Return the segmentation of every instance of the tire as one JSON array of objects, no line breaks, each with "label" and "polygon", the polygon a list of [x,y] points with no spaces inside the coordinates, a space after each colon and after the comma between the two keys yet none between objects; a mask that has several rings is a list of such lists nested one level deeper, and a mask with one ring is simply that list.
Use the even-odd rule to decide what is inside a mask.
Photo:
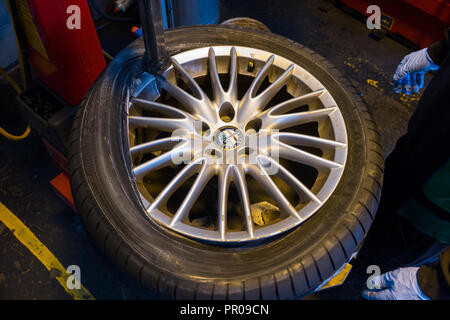
[{"label": "tire", "polygon": [[131,171],[125,132],[126,115],[119,101],[124,98],[127,74],[139,72],[144,50],[143,39],[136,40],[121,52],[109,65],[88,94],[73,123],[69,160],[71,186],[76,204],[85,228],[95,243],[120,269],[163,297],[181,299],[288,299],[302,297],[312,292],[345,264],[360,247],[376,213],[381,190],[383,170],[383,160],[377,130],[366,107],[349,82],[326,60],[308,48],[278,35],[246,31],[225,26],[198,26],[168,30],[165,35],[166,47],[171,55],[194,48],[215,45],[240,45],[263,49],[285,57],[306,69],[324,84],[339,106],[346,123],[349,143],[347,163],[342,177],[335,191],[323,206],[309,219],[293,230],[267,243],[251,247],[222,247],[195,241],[163,228],[144,216],[144,209],[140,201]]},{"label": "tire", "polygon": [[237,18],[232,18],[225,21],[220,24],[223,25],[228,26],[236,28],[246,29],[250,31],[252,30],[262,32],[271,32],[269,28],[266,25],[259,21],[248,17],[235,17]]}]

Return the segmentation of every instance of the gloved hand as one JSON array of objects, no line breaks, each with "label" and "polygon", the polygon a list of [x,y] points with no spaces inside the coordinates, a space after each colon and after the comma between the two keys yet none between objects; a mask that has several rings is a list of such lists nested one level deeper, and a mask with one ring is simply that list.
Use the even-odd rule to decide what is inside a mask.
[{"label": "gloved hand", "polygon": [[417,93],[424,85],[424,76],[428,71],[439,69],[439,66],[434,63],[428,54],[427,47],[418,51],[413,52],[410,54],[406,55],[398,66],[393,77],[393,91],[396,93],[405,93],[409,96],[412,92]]},{"label": "gloved hand", "polygon": [[417,278],[418,267],[408,267],[406,268],[400,268],[390,272],[385,273],[372,279],[372,284],[375,289],[366,290],[361,293],[363,297],[369,300],[431,300],[426,296],[424,295],[420,289]]}]

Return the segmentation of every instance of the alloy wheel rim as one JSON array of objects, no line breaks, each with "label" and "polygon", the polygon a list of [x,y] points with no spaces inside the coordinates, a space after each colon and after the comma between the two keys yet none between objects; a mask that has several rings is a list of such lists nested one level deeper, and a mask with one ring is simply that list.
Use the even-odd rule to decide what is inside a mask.
[{"label": "alloy wheel rim", "polygon": [[[235,46],[213,46],[186,51],[171,57],[172,66],[154,80],[160,90],[148,87],[138,94],[127,97],[128,112],[127,121],[133,173],[147,217],[172,230],[191,238],[219,243],[248,242],[281,234],[301,224],[315,214],[334,192],[343,174],[347,156],[347,136],[344,119],[332,95],[317,78],[300,66],[281,56],[259,49]],[[218,195],[213,204],[209,199],[203,209],[208,214],[194,219],[191,214],[204,195],[206,189]],[[154,187],[159,176],[158,172],[166,169],[174,172],[159,189]],[[172,199],[183,187],[185,191],[174,210],[167,208]],[[255,195],[254,187],[267,195],[265,201],[253,202]],[[304,176],[312,176],[310,169],[316,173],[306,184]],[[267,222],[266,211],[271,212],[272,220]],[[153,89],[152,94],[144,93]]]}]

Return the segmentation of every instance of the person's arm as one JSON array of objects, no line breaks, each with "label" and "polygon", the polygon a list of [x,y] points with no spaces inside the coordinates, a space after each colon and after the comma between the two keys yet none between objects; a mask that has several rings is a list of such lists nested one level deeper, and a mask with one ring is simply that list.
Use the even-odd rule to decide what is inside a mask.
[{"label": "person's arm", "polygon": [[362,295],[365,299],[372,300],[430,300],[430,298],[424,294],[419,285],[417,275],[419,267],[407,267],[394,270],[375,277],[371,281],[371,287],[363,291]]},{"label": "person's arm", "polygon": [[404,57],[398,66],[392,80],[393,80],[393,91],[396,93],[403,93],[408,95],[419,92],[419,90],[423,88],[424,84],[424,77],[427,72],[433,70],[438,70],[440,65],[449,51],[450,37],[450,27],[444,33],[444,38],[440,41],[433,43],[427,48],[412,52]]},{"label": "person's arm", "polygon": [[440,41],[436,42],[432,44],[428,47],[428,53],[431,59],[438,65],[440,65],[444,59],[448,52],[450,48],[450,28],[447,28],[444,34],[444,38]]},{"label": "person's arm", "polygon": [[375,277],[371,280],[372,288],[362,291],[362,296],[369,300],[429,300],[450,299],[450,247],[448,247],[445,252],[440,255],[439,264],[435,264],[418,267],[407,267],[394,270]]},{"label": "person's arm", "polygon": [[439,256],[439,263],[423,266],[418,270],[417,275],[418,283],[423,293],[428,297],[433,300],[438,299],[450,299],[450,246]]}]

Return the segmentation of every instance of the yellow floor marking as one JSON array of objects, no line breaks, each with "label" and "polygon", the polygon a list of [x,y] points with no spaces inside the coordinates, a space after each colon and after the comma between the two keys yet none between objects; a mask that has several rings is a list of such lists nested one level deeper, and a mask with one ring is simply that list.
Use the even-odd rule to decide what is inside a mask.
[{"label": "yellow floor marking", "polygon": [[378,88],[378,84],[380,82],[372,79],[367,79],[367,83],[372,86]]},{"label": "yellow floor marking", "polygon": [[349,263],[347,263],[338,274],[337,274],[332,278],[324,285],[319,289],[321,290],[340,285],[344,282],[350,272],[351,268],[352,270],[352,265]]},{"label": "yellow floor marking", "polygon": [[60,276],[55,277],[57,280],[68,294],[72,296],[76,300],[93,300],[95,299],[89,291],[81,284],[81,289],[69,289],[67,285],[67,279],[71,276],[59,261],[39,239],[6,207],[0,202],[0,220],[6,227],[12,231],[15,236],[24,246],[28,248],[31,253],[50,271],[52,269],[56,269],[60,271]]}]

